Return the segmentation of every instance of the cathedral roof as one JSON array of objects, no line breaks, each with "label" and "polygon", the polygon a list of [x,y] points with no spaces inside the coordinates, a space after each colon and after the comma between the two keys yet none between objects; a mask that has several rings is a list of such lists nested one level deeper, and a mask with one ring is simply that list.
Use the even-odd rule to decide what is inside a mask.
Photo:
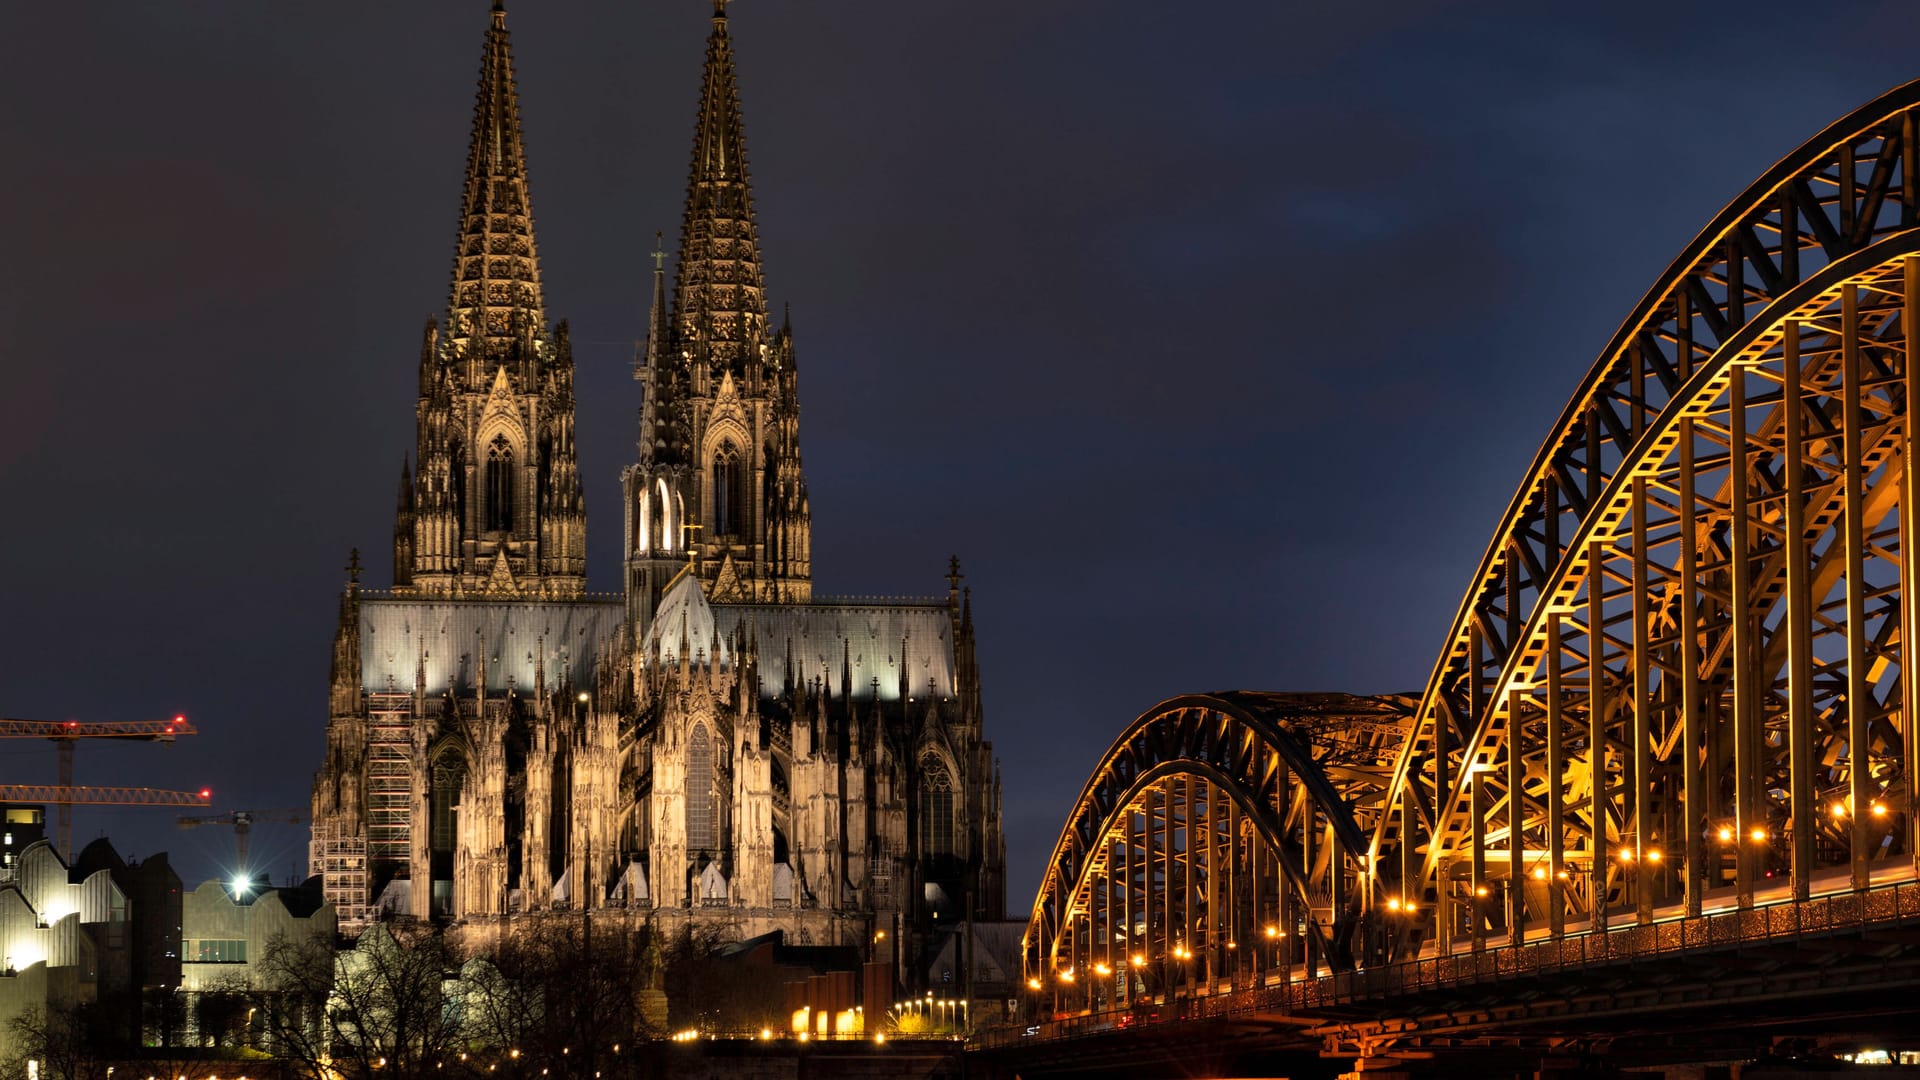
[{"label": "cathedral roof", "polygon": [[763,273],[752,204],[743,122],[724,4],[717,4],[707,50],[676,274],[674,308],[676,335],[696,356],[735,367],[758,356],[750,352],[766,340],[766,308]]},{"label": "cathedral roof", "polygon": [[593,671],[603,646],[617,636],[626,610],[621,600],[535,601],[414,600],[363,596],[360,602],[362,689],[372,693],[414,691],[417,672],[424,670],[426,694],[437,696],[451,689],[464,695],[474,688],[484,660],[487,690],[499,694],[511,685],[523,694],[532,694],[542,673],[549,689],[592,686]]},{"label": "cathedral roof", "polygon": [[448,330],[455,339],[468,338],[471,329],[484,324],[489,355],[506,355],[518,335],[515,318],[532,330],[544,329],[545,319],[514,70],[504,8],[496,2],[485,38],[463,194],[450,303],[454,323]]},{"label": "cathedral roof", "polygon": [[750,633],[757,648],[761,697],[778,698],[788,685],[810,685],[820,679],[833,696],[892,701],[905,694],[949,696],[956,693],[951,613],[943,600],[915,600],[826,602],[802,604],[710,604],[697,575],[683,572],[666,588],[645,639],[646,655],[678,660],[683,636],[690,656],[706,656],[716,645],[720,664],[730,667],[735,662],[733,638]]}]

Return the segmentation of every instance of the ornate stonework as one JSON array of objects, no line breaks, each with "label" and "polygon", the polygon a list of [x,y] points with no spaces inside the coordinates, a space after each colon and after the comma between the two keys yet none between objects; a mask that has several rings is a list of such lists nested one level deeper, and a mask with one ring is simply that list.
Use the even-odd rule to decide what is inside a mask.
[{"label": "ornate stonework", "polygon": [[983,734],[970,602],[954,563],[944,598],[841,602],[812,595],[809,508],[799,449],[797,372],[790,324],[770,332],[727,17],[717,9],[709,38],[681,245],[670,303],[663,256],[657,254],[648,334],[635,368],[643,390],[637,461],[623,472],[623,596],[585,594],[584,511],[573,441],[572,365],[564,325],[546,326],[505,17],[496,4],[486,38],[448,317],[429,323],[421,358],[416,470],[403,467],[390,595],[347,586],[334,648],[327,758],[315,781],[314,824],[332,852],[365,850],[365,875],[327,879],[345,912],[377,900],[382,908],[491,933],[517,913],[584,906],[733,939],[783,928],[794,942],[860,945],[895,960],[942,920],[1002,916],[1005,859],[996,764]]}]

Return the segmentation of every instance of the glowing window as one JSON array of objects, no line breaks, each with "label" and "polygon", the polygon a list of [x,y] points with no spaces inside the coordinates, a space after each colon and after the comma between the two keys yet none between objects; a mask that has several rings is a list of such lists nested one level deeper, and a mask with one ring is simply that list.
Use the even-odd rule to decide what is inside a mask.
[{"label": "glowing window", "polygon": [[465,773],[463,764],[453,753],[440,756],[434,767],[432,795],[430,812],[431,822],[430,842],[433,850],[450,853],[455,849],[457,826],[457,809],[464,783]]},{"label": "glowing window", "polygon": [[955,794],[953,780],[944,764],[937,757],[927,756],[921,762],[920,852],[923,857],[948,856],[955,854],[954,831]]},{"label": "glowing window", "polygon": [[714,531],[716,536],[732,536],[742,532],[741,496],[742,480],[738,456],[733,444],[727,443],[722,446],[713,459]]},{"label": "glowing window", "polygon": [[689,851],[711,850],[718,847],[714,794],[714,756],[711,738],[703,724],[696,724],[689,738],[685,803],[687,820],[687,843]]},{"label": "glowing window", "polygon": [[490,531],[510,531],[513,527],[513,450],[504,436],[496,436],[489,447],[485,478],[487,495],[485,528]]},{"label": "glowing window", "polygon": [[243,939],[186,939],[183,960],[187,963],[247,963],[247,941]]}]

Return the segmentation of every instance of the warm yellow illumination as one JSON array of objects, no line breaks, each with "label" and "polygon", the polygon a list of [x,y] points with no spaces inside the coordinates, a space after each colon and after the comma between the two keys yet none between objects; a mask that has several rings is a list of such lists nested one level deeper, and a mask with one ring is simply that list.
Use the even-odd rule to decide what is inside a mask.
[{"label": "warm yellow illumination", "polygon": [[1650,849],[1646,854],[1646,862],[1657,864],[1663,860],[1663,852],[1658,849]]},{"label": "warm yellow illumination", "polygon": [[1545,881],[1548,875],[1546,868],[1542,867],[1536,867],[1531,874],[1535,880]]},{"label": "warm yellow illumination", "polygon": [[1877,802],[1871,804],[1870,811],[1873,816],[1878,817],[1884,816],[1888,813],[1888,809],[1884,804]]},{"label": "warm yellow illumination", "polygon": [[1729,826],[1721,826],[1717,832],[1718,839],[1722,842],[1731,842],[1734,837],[1734,830]]},{"label": "warm yellow illumination", "polygon": [[763,1040],[769,1040],[772,1036],[771,1030],[767,1028],[763,1028],[760,1033],[760,1038]]},{"label": "warm yellow illumination", "polygon": [[1388,899],[1387,906],[1388,910],[1396,912],[1401,911],[1402,904],[1401,900],[1396,897]]},{"label": "warm yellow illumination", "polygon": [[1027,980],[1029,988],[1036,991],[1042,989],[1042,981],[1037,977],[1031,977]]},{"label": "warm yellow illumination", "polygon": [[1487,887],[1483,886],[1479,886],[1474,889],[1474,894],[1479,897],[1485,897],[1489,895],[1489,891]]},{"label": "warm yellow illumination", "polygon": [[1096,973],[1102,976],[1109,976],[1112,972],[1110,966],[1103,962],[1095,965],[1095,969]]},{"label": "warm yellow illumination", "polygon": [[1068,968],[1059,972],[1059,977],[1062,982],[1071,983],[1075,982],[1075,972],[1073,968]]},{"label": "warm yellow illumination", "polygon": [[1618,857],[1621,862],[1632,862],[1635,857],[1635,851],[1631,848],[1624,848],[1619,852]]},{"label": "warm yellow illumination", "polygon": [[886,1040],[886,1034],[882,1031],[878,1031],[874,1033],[874,1042],[877,1044],[884,1044]]},{"label": "warm yellow illumination", "polygon": [[1750,833],[1750,838],[1756,842],[1765,842],[1769,837],[1769,832],[1765,827],[1755,826]]},{"label": "warm yellow illumination", "polygon": [[875,941],[884,941],[887,935],[885,930],[878,930],[875,935]]},{"label": "warm yellow illumination", "polygon": [[1846,816],[1846,807],[1844,803],[1836,802],[1831,809],[1832,815],[1836,818],[1842,818]]},{"label": "warm yellow illumination", "polygon": [[1136,968],[1144,966],[1146,962],[1144,955],[1138,954],[1134,954],[1131,958],[1131,964]]}]

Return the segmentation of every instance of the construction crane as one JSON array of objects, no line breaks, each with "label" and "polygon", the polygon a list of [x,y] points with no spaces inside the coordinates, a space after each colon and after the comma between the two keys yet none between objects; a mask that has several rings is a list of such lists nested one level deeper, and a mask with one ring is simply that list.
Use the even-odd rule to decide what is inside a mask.
[{"label": "construction crane", "polygon": [[118,787],[47,785],[0,785],[0,802],[46,803],[64,806],[79,805],[98,805],[204,807],[211,805],[211,791],[205,788],[192,792],[136,787]]},{"label": "construction crane", "polygon": [[231,825],[234,830],[237,852],[236,881],[251,880],[248,859],[249,835],[251,826],[256,823],[286,824],[297,825],[305,822],[305,810],[278,809],[262,811],[237,810],[215,815],[178,817],[177,824],[181,829],[189,829],[204,825]]},{"label": "construction crane", "polygon": [[189,800],[196,798],[188,792],[159,792],[144,788],[73,788],[73,749],[80,738],[116,738],[169,743],[177,736],[198,733],[183,714],[170,719],[114,722],[46,721],[0,718],[0,738],[42,738],[54,741],[59,753],[59,787],[35,786],[8,788],[0,785],[0,790],[27,790],[57,794],[22,797],[18,801],[41,801],[56,804],[58,848],[62,858],[71,860],[71,806],[78,804],[103,805],[207,805],[209,797],[203,790],[198,801],[156,801],[140,797],[109,797],[104,801],[91,797],[68,797],[57,792],[147,792]]}]

